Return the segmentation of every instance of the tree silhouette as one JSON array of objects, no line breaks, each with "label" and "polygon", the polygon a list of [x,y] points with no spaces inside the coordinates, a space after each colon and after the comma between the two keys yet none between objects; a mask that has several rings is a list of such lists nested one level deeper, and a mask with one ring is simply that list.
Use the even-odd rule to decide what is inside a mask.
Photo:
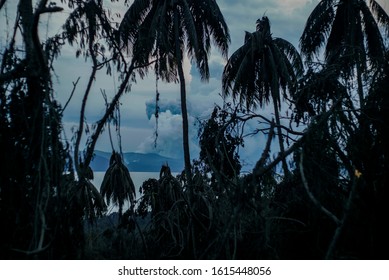
[{"label": "tree silhouette", "polygon": [[127,167],[125,165],[120,154],[114,151],[113,151],[110,159],[110,163],[109,167],[104,176],[103,180],[101,184],[100,192],[102,196],[106,198],[107,204],[110,204],[111,201],[119,207],[119,222],[121,218],[123,213],[123,206],[126,199],[131,203],[131,209],[134,205],[136,195],[135,187]]},{"label": "tree silhouette", "polygon": [[[48,5],[46,1],[39,1],[34,8],[32,0],[20,0],[17,8],[14,26],[6,46],[2,51],[0,71],[0,130],[1,162],[6,164],[0,171],[0,216],[7,230],[6,237],[1,239],[1,257],[27,258],[34,256],[46,256],[51,255],[58,256],[60,248],[52,245],[58,236],[56,231],[63,225],[62,214],[67,201],[61,195],[63,186],[62,181],[63,172],[66,168],[67,153],[60,137],[62,129],[60,105],[56,102],[53,94],[50,65],[59,49],[60,45],[56,39],[49,40],[43,45],[38,32],[40,20],[43,14],[57,12],[63,9],[54,5]],[[0,9],[4,7],[5,1],[1,1]]]},{"label": "tree silhouette", "polygon": [[[381,108],[372,100],[380,99],[375,91],[377,78],[382,76],[385,61],[385,51],[383,31],[389,32],[389,17],[376,1],[351,1],[321,1],[310,15],[300,41],[302,52],[306,57],[309,65],[313,65],[314,55],[318,55],[324,45],[324,64],[317,73],[311,69],[300,83],[298,103],[306,98],[305,108],[310,105],[317,115],[323,114],[331,104],[338,104],[337,109],[330,116],[327,123],[322,128],[322,132],[326,132],[326,139],[322,139],[323,146],[321,150],[312,152],[312,139],[308,138],[303,147],[300,158],[311,153],[304,165],[300,162],[300,170],[303,178],[305,171],[308,176],[303,184],[307,187],[309,185],[313,192],[320,193],[326,197],[323,201],[338,213],[333,216],[337,226],[328,248],[326,258],[333,257],[337,247],[346,248],[353,242],[361,244],[357,254],[361,256],[377,255],[380,250],[376,242],[386,243],[377,233],[373,234],[378,241],[364,238],[381,226],[371,218],[377,216],[382,203],[377,197],[378,193],[384,194],[380,180],[371,178],[379,178],[380,171],[386,164],[380,160],[382,156],[377,153],[375,144],[381,141],[373,124],[375,119],[383,121],[384,116],[373,118],[367,113],[372,107],[372,102],[376,104],[374,110]],[[364,223],[361,233],[339,245],[340,234],[350,236],[355,229],[353,223],[359,224]],[[320,164],[321,173],[331,174],[326,180],[316,173]],[[352,204],[357,205],[358,210],[349,211]],[[316,160],[324,155],[328,158],[320,162]],[[333,177],[337,172],[331,169],[337,166],[339,174]],[[323,162],[334,162],[327,167]],[[347,219],[350,227],[344,226]],[[341,208],[335,204],[340,201]],[[329,178],[332,182],[325,183]],[[315,137],[320,135],[317,131]]]},{"label": "tree silhouette", "polygon": [[[301,75],[303,70],[302,62],[298,52],[292,44],[285,40],[280,38],[273,38],[270,29],[270,23],[267,17],[257,20],[257,30],[252,33],[246,32],[245,41],[243,46],[233,53],[224,69],[222,83],[224,96],[227,96],[231,94],[234,99],[238,99],[240,104],[250,108],[258,106],[262,107],[272,100],[277,128],[277,133],[279,141],[280,153],[283,154],[285,150],[279,113],[281,105],[281,99],[280,88],[284,97],[287,97],[288,91],[292,91],[295,87],[297,81],[297,77]],[[289,173],[285,159],[282,163],[285,176]]]},{"label": "tree silhouette", "polygon": [[133,55],[137,64],[147,64],[152,56],[157,59],[156,74],[169,82],[178,78],[180,85],[181,107],[183,134],[183,145],[185,165],[185,172],[187,180],[191,181],[191,164],[189,146],[188,115],[187,110],[185,78],[183,68],[183,62],[185,49],[191,60],[195,61],[197,67],[203,80],[209,80],[208,58],[212,40],[225,57],[227,55],[228,45],[230,39],[227,26],[215,0],[196,1],[190,0],[174,1],[136,0],[126,13],[120,26],[120,35],[124,42],[129,42],[133,44]]},{"label": "tree silhouette", "polygon": [[[90,166],[98,140],[107,123],[112,120],[120,127],[119,100],[139,74],[142,79],[152,68],[157,77],[169,82],[180,82],[184,131],[187,135],[186,91],[182,60],[186,54],[197,67],[203,80],[210,78],[208,63],[212,41],[226,57],[229,40],[228,29],[215,0],[175,0],[171,1],[135,0],[125,15],[121,24],[115,25],[110,11],[103,6],[103,0],[80,1],[74,0],[60,1],[71,9],[62,33],[42,41],[38,30],[44,14],[62,11],[55,3],[44,0],[19,0],[12,25],[0,54],[0,213],[3,231],[0,241],[0,259],[84,259],[89,258],[240,259],[339,259],[387,259],[389,243],[387,226],[388,170],[389,77],[388,50],[384,48],[389,32],[389,17],[376,1],[348,0],[322,0],[309,18],[300,42],[309,68],[302,77],[303,65],[298,52],[289,42],[271,35],[269,18],[258,19],[255,33],[246,32],[244,44],[229,58],[223,72],[222,89],[225,97],[232,96],[238,104],[224,104],[223,108],[216,106],[210,118],[202,122],[199,131],[200,156],[191,172],[189,152],[185,157],[185,174],[173,176],[168,165],[162,166],[159,179],[149,179],[140,187],[141,199],[135,205],[135,187],[121,154],[113,150],[99,193],[93,184],[93,172]],[[68,143],[62,127],[62,118],[68,102],[63,107],[57,102],[52,83],[55,60],[66,43],[77,45],[76,57],[83,56],[92,66],[80,106],[79,124],[72,143]],[[85,153],[80,153],[81,139],[87,133],[86,112],[98,71],[105,69],[109,75],[114,66],[120,83],[110,103],[105,97],[105,112],[89,131]],[[261,132],[265,135],[264,149],[252,172],[243,173],[237,148],[244,145],[247,136]],[[291,120],[306,125],[303,132],[281,125],[280,110],[283,98],[287,99],[293,111]],[[105,216],[106,207],[104,199],[119,206],[119,226],[113,227],[109,216]],[[264,106],[272,102],[275,121],[251,109]],[[280,154],[270,157],[273,135],[278,135]],[[247,124],[256,122],[269,124],[266,128],[259,127],[246,134]],[[296,137],[286,149],[283,132]],[[282,163],[284,178],[277,176],[274,168]],[[10,1],[0,0],[0,12],[4,11]],[[324,45],[324,63],[316,56]],[[189,151],[188,137],[184,135],[184,150]],[[130,209],[122,214],[125,201],[130,201]],[[289,168],[286,163],[286,156],[292,162]],[[12,18],[7,16],[7,27]],[[77,82],[72,87],[76,92]]]},{"label": "tree silhouette", "polygon": [[342,74],[347,79],[352,77],[356,68],[356,72],[358,83],[358,92],[360,105],[364,103],[364,96],[362,78],[362,74],[366,72],[368,68],[376,69],[383,63],[385,51],[384,41],[379,27],[380,23],[386,29],[386,33],[389,34],[389,17],[380,5],[375,0],[368,0],[370,8],[365,0],[323,0],[318,4],[309,17],[300,40],[301,51],[307,58],[308,62],[312,61],[314,55],[319,53],[320,49],[325,45],[324,57],[327,66],[335,65],[338,74]]}]

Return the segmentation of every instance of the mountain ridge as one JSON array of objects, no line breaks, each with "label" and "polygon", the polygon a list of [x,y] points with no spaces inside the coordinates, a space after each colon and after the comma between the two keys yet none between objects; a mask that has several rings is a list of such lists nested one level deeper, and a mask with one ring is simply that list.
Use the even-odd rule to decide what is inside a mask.
[{"label": "mountain ridge", "polygon": [[[181,172],[184,168],[182,159],[178,159],[162,156],[156,153],[146,153],[128,152],[124,152],[123,156],[125,163],[130,172],[159,172],[163,164],[168,164],[172,172]],[[111,152],[96,150],[91,165],[92,170],[96,172],[106,171],[109,166],[109,161],[111,156]]]}]

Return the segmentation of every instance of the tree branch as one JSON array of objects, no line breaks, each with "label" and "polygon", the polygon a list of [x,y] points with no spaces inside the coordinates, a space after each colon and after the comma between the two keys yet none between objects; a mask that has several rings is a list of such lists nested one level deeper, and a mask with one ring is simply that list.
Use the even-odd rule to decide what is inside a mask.
[{"label": "tree branch", "polygon": [[304,173],[303,160],[305,160],[303,158],[304,152],[302,151],[301,150],[300,155],[299,169],[303,185],[309,197],[314,204],[325,214],[332,220],[333,220],[338,227],[341,223],[341,222],[338,217],[322,205],[316,198],[310,190],[308,184],[307,180]]},{"label": "tree branch", "polygon": [[40,14],[48,13],[52,13],[59,12],[63,11],[63,8],[62,7],[58,7],[54,6],[56,7],[44,7],[41,9],[39,11]]},{"label": "tree branch", "polygon": [[77,82],[73,82],[73,88],[69,98],[68,99],[61,111],[61,113],[63,113],[67,107],[74,94],[75,90],[80,79],[80,77],[78,77],[76,81]]},{"label": "tree branch", "polygon": [[305,141],[305,136],[316,129],[320,127],[320,125],[326,121],[333,112],[337,106],[341,101],[341,99],[338,99],[329,110],[319,117],[318,117],[316,122],[312,123],[308,127],[303,133],[303,136],[300,138],[292,145],[286,150],[285,149],[284,153],[280,153],[274,160],[265,167],[259,170],[254,168],[253,172],[254,176],[258,176],[256,177],[262,176],[273,168],[286,157],[290,155],[292,153],[303,144],[303,141]]},{"label": "tree branch", "polygon": [[97,126],[95,131],[91,137],[86,150],[85,157],[84,165],[88,167],[93,157],[94,149],[98,138],[101,133],[104,126],[108,119],[112,114],[120,98],[124,92],[131,77],[134,69],[134,62],[133,60],[127,72],[125,77],[120,86],[118,91],[111,102],[106,111],[103,117],[97,122]]},{"label": "tree branch", "polygon": [[4,5],[6,1],[7,0],[0,0],[0,11]]},{"label": "tree branch", "polygon": [[274,120],[271,124],[271,125],[267,140],[265,147],[265,148],[262,153],[261,157],[257,162],[253,170],[253,182],[254,184],[258,182],[258,180],[261,175],[259,174],[263,174],[263,170],[265,166],[266,161],[269,156],[271,143],[272,140],[274,135],[274,127],[275,125]]}]

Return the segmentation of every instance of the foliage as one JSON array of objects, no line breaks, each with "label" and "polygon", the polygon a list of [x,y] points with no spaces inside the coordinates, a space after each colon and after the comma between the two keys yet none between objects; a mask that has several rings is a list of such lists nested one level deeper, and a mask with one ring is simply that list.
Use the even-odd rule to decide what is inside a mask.
[{"label": "foliage", "polygon": [[135,186],[133,182],[127,167],[126,167],[120,154],[114,151],[113,151],[110,159],[110,163],[109,167],[104,176],[103,180],[101,184],[100,191],[101,195],[106,198],[107,204],[111,204],[111,202],[115,205],[119,205],[119,219],[122,215],[122,210],[125,200],[129,200],[132,209],[136,197]]},{"label": "foliage", "polygon": [[[43,41],[39,36],[38,28],[42,14],[59,12],[63,8],[45,1],[20,0],[13,28],[0,55],[0,160],[3,164],[0,170],[0,219],[4,228],[0,246],[0,259],[15,259],[388,259],[388,230],[385,224],[387,216],[389,153],[388,147],[389,101],[387,91],[389,84],[388,52],[384,44],[388,36],[389,17],[376,1],[321,0],[308,19],[300,43],[307,67],[304,72],[302,60],[296,48],[284,39],[272,36],[268,17],[259,18],[255,32],[246,32],[244,43],[228,60],[223,73],[222,89],[225,97],[231,95],[238,104],[225,103],[223,108],[216,106],[208,119],[200,123],[199,142],[201,149],[198,161],[186,166],[190,171],[173,177],[167,164],[162,166],[159,179],[147,179],[140,188],[141,197],[136,201],[134,183],[120,153],[113,151],[99,192],[92,183],[93,172],[89,165],[98,139],[107,124],[113,119],[120,128],[120,98],[135,80],[136,73],[142,79],[152,67],[159,77],[169,82],[179,81],[185,87],[181,64],[185,50],[195,63],[203,79],[209,78],[208,59],[212,39],[226,57],[229,41],[228,28],[215,1],[134,1],[121,21],[116,23],[103,1],[65,1],[71,10],[63,33]],[[77,45],[76,57],[81,55],[93,65],[80,107],[80,120],[73,144],[63,138],[62,118],[64,108],[58,103],[52,86],[53,62],[61,53],[61,47],[67,43]],[[87,129],[85,113],[97,72],[104,68],[109,75],[115,70],[119,75],[120,84],[111,102],[105,99],[106,110],[89,132],[84,154],[79,151],[82,136]],[[260,134],[262,154],[250,172],[243,174],[239,150],[248,135]],[[284,99],[288,102],[289,128],[281,122],[280,109]],[[255,107],[262,107],[272,102],[275,120],[271,120]],[[119,213],[111,217],[105,216],[106,206],[105,201],[119,206]],[[248,121],[257,124],[253,131],[246,131]],[[273,150],[272,141],[277,136],[279,152]],[[282,163],[284,176],[277,175],[277,168]],[[124,201],[130,201],[130,208],[123,213]],[[323,46],[324,61],[316,59]],[[1,1],[0,12],[8,2]],[[294,130],[299,124],[304,130]]]},{"label": "foliage", "polygon": [[381,23],[388,32],[389,24],[389,17],[379,4],[375,0],[364,1],[354,0],[350,1],[336,0],[322,0],[312,12],[308,19],[300,41],[302,53],[306,55],[310,62],[314,54],[318,54],[320,48],[326,43],[325,50],[325,58],[328,65],[337,64],[338,71],[342,71],[346,75],[352,74],[355,66],[365,69],[368,65],[367,58],[370,58],[370,66],[377,67],[382,61],[385,50],[383,38],[379,29]]},{"label": "foliage", "polygon": [[[201,124],[199,132],[199,142],[201,150],[199,157],[199,161],[204,163],[208,167],[203,171],[212,173],[211,185],[215,185],[217,181],[221,186],[225,180],[232,180],[240,174],[241,166],[237,149],[241,145],[243,145],[243,140],[239,133],[235,131],[235,127],[238,121],[234,116],[229,114],[226,110],[222,110],[220,107],[216,106],[213,111],[211,116],[205,123]],[[220,176],[216,178],[217,174]]]},{"label": "foliage", "polygon": [[[222,85],[224,97],[231,94],[234,100],[238,100],[240,106],[246,106],[247,109],[254,108],[258,105],[262,108],[272,100],[273,105],[277,130],[277,135],[279,140],[280,154],[285,152],[283,135],[281,127],[281,119],[279,113],[281,106],[281,92],[284,98],[288,98],[288,93],[292,95],[296,87],[297,78],[302,75],[303,70],[303,66],[300,55],[294,46],[289,42],[281,38],[274,38],[271,32],[269,18],[263,17],[257,20],[257,24],[256,31],[252,33],[246,32],[244,45],[232,54],[223,70]],[[282,160],[284,175],[288,177],[289,171],[287,165],[286,160]]]},{"label": "foliage", "polygon": [[227,25],[216,1],[210,0],[197,1],[189,0],[173,1],[135,0],[124,16],[119,28],[120,39],[127,46],[132,45],[132,53],[135,65],[149,65],[151,57],[156,60],[155,72],[157,76],[167,81],[179,81],[183,136],[183,145],[185,169],[185,174],[189,183],[192,179],[189,143],[188,112],[187,112],[185,79],[183,69],[184,55],[186,51],[189,59],[195,63],[202,79],[207,81],[209,77],[208,59],[211,48],[211,41],[220,50],[223,56],[227,57],[228,46],[230,39]]}]

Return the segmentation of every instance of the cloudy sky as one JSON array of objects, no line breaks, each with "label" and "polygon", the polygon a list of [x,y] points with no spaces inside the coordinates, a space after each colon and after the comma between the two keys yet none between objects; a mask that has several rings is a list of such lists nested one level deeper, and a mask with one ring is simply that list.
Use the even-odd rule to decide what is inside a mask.
[{"label": "cloudy sky", "polygon": [[[159,81],[160,103],[161,111],[158,123],[159,128],[158,133],[157,147],[154,146],[155,119],[152,113],[155,107],[155,78],[151,75],[142,80],[138,78],[137,83],[132,85],[131,91],[121,98],[121,140],[123,151],[148,152],[156,152],[162,155],[178,158],[182,157],[182,135],[178,84],[165,84]],[[310,13],[319,1],[315,0],[218,0],[218,4],[230,29],[231,43],[229,50],[229,56],[242,45],[245,31],[255,31],[255,21],[264,15],[270,19],[272,32],[274,37],[282,37],[298,47],[298,42],[306,21]],[[192,158],[196,158],[199,152],[196,123],[197,119],[207,119],[215,104],[222,104],[221,91],[221,75],[225,62],[215,49],[210,58],[211,79],[208,83],[201,82],[197,70],[186,61],[185,68],[185,73],[187,80],[188,105],[191,124],[190,134]],[[80,77],[74,95],[65,111],[64,122],[67,138],[70,142],[74,131],[77,127],[82,96],[86,86],[91,67],[91,63],[81,58],[75,59],[75,48],[64,47],[60,57],[55,64],[56,76],[53,77],[56,95],[61,104],[65,104],[69,97],[73,87],[72,83]],[[109,76],[102,70],[96,79],[87,108],[86,122],[91,125],[103,115],[105,105],[101,92],[105,91],[108,97],[112,96],[118,86],[117,75]],[[242,160],[249,166],[259,158],[265,139],[261,136],[246,138],[245,148],[240,150]],[[56,14],[43,19],[41,23],[41,38],[60,32],[67,14],[66,10],[62,15]],[[7,1],[7,9],[1,10],[0,33],[0,48],[7,43],[6,35],[8,28],[13,25],[11,20],[7,26],[6,18],[11,19],[15,1]],[[98,141],[97,149],[105,151],[111,151],[108,134],[104,133]],[[124,11],[122,0],[112,8],[116,11]],[[389,0],[380,0],[379,2],[387,11],[389,7]],[[271,114],[271,109],[264,108],[261,112],[267,115]],[[112,128],[113,141],[117,144],[117,139],[114,128]],[[247,129],[256,129],[254,124]],[[3,16],[6,11],[7,17]]]}]

